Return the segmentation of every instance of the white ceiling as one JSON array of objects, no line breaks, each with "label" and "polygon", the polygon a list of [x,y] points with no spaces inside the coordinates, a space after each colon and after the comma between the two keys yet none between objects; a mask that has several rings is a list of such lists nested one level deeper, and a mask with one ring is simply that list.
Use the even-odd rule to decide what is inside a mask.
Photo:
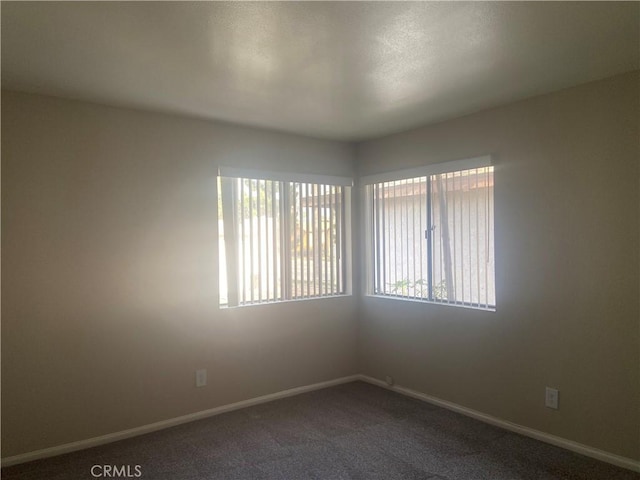
[{"label": "white ceiling", "polygon": [[561,88],[640,68],[640,3],[433,2],[268,2],[1,2],[2,87],[104,103],[191,115],[327,138],[357,140],[384,135]]}]

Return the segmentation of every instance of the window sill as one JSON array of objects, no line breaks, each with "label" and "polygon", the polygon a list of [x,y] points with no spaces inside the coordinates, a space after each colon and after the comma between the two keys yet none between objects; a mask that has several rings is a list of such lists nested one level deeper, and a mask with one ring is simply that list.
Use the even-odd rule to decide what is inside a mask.
[{"label": "window sill", "polygon": [[260,307],[272,305],[277,305],[297,303],[305,302],[310,301],[317,300],[321,301],[327,299],[332,299],[350,297],[354,296],[350,293],[341,294],[321,296],[282,300],[263,302],[247,303],[235,306],[229,306],[225,304],[219,304],[218,306],[219,310],[233,310],[241,308],[252,307]]},{"label": "window sill", "polygon": [[406,302],[417,304],[435,305],[445,307],[454,307],[487,312],[496,312],[496,306],[478,306],[470,304],[458,303],[450,303],[437,301],[433,301],[408,297],[390,295],[370,294],[365,294],[365,298],[373,298],[387,300]]}]

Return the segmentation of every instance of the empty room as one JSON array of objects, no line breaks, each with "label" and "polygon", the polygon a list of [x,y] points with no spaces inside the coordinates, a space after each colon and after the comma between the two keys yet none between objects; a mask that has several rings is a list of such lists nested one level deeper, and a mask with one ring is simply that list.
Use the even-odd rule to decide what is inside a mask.
[{"label": "empty room", "polygon": [[3,479],[379,479],[487,480],[640,479],[640,2],[1,2],[1,193],[2,208],[1,451]]}]

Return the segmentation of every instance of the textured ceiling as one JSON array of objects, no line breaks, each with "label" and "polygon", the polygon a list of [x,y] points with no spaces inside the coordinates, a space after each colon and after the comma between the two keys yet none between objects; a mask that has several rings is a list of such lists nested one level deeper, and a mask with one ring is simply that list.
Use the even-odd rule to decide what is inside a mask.
[{"label": "textured ceiling", "polygon": [[513,101],[526,97],[640,68],[640,3],[433,2],[267,2],[1,2],[2,88],[81,99],[95,102],[191,115],[327,138],[357,140],[383,135]]}]

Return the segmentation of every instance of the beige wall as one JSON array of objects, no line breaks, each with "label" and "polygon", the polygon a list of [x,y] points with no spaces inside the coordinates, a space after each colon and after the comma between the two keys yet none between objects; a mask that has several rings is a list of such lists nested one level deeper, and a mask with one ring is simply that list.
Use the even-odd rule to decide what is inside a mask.
[{"label": "beige wall", "polygon": [[[497,309],[495,313],[366,297],[360,309],[360,359],[362,372],[380,379],[391,374],[398,384],[508,420],[630,458],[640,459],[639,220],[639,76],[636,72],[358,145],[357,154],[360,175],[490,153],[495,157],[495,196]],[[560,389],[560,410],[544,408],[544,386],[553,386]]]},{"label": "beige wall", "polygon": [[[489,153],[495,158],[497,312],[493,313],[383,299],[350,297],[217,310],[215,176],[218,164],[341,175],[353,174],[354,151],[350,145],[201,121],[8,92],[2,96],[2,240],[3,254],[2,319],[2,457],[109,433],[277,391],[360,372],[380,378],[391,374],[399,384],[514,422],[632,458],[640,459],[640,349],[639,214],[639,77],[636,72],[356,146],[360,175]],[[543,407],[545,385],[560,388],[560,411]],[[209,369],[209,387],[193,387],[195,368]]]},{"label": "beige wall", "polygon": [[[226,125],[3,91],[2,106],[2,453],[5,457],[138,426],[277,391],[357,373],[355,300],[351,297],[295,302],[226,310],[217,309],[215,176],[219,164],[351,176],[353,172],[353,148],[349,145]],[[194,388],[194,370],[208,368],[209,386]]]}]

